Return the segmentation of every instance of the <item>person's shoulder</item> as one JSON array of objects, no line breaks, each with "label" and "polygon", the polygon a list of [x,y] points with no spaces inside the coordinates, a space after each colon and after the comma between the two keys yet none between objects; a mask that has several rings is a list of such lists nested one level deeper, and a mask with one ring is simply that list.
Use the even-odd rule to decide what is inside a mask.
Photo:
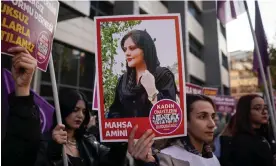
[{"label": "person's shoulder", "polygon": [[241,134],[234,135],[232,139],[233,139],[234,142],[247,143],[249,143],[255,140],[255,137],[253,135],[245,133],[239,133]]},{"label": "person's shoulder", "polygon": [[178,146],[171,146],[161,150],[157,155],[159,161],[159,165],[162,166],[178,165],[185,166],[190,166],[190,162],[188,161],[192,159],[186,154],[186,150]]},{"label": "person's shoulder", "polygon": [[172,73],[172,71],[166,67],[162,67],[160,66],[156,68],[156,72],[159,72],[157,73],[161,72]]},{"label": "person's shoulder", "polygon": [[175,145],[171,146],[161,150],[161,153],[164,154],[168,155],[174,158],[182,160],[185,155],[185,160],[187,161],[188,159],[188,162],[191,158],[191,154],[183,148]]},{"label": "person's shoulder", "polygon": [[156,70],[156,75],[158,78],[162,78],[162,80],[167,79],[172,79],[174,76],[173,72],[169,69],[166,67],[157,67]]},{"label": "person's shoulder", "polygon": [[255,149],[256,145],[257,147],[259,143],[258,139],[256,139],[256,137],[252,135],[243,133],[244,134],[240,134],[233,136],[232,141],[233,146],[237,149],[243,149],[247,151],[251,151]]}]

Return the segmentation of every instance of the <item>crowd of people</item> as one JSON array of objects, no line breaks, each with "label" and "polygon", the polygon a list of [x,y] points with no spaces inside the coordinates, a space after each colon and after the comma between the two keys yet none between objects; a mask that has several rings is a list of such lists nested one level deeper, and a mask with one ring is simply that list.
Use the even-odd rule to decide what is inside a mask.
[{"label": "crowd of people", "polygon": [[[186,94],[186,100],[187,122],[187,136],[154,141],[155,136],[152,130],[148,130],[137,140],[133,140],[137,129],[137,125],[133,128],[129,136],[128,143],[120,142],[104,144],[100,143],[95,130],[95,117],[91,116],[91,112],[85,95],[76,90],[60,90],[59,95],[59,100],[61,111],[61,115],[63,124],[58,124],[55,120],[51,131],[41,134],[39,110],[34,101],[33,95],[30,90],[30,86],[37,64],[36,59],[32,57],[26,49],[21,47],[14,47],[8,50],[14,56],[12,60],[12,73],[15,83],[15,91],[9,95],[9,114],[5,137],[2,141],[2,166],[16,166],[20,165],[33,166],[40,166],[63,165],[62,154],[63,145],[68,158],[68,166],[127,166],[133,164],[139,166],[254,166],[276,166],[276,144],[271,129],[269,114],[264,99],[260,96],[255,94],[243,96],[239,99],[236,108],[236,113],[230,119],[225,121],[226,124],[221,132],[215,134],[217,128],[220,127],[215,121],[217,115],[215,106],[213,102],[208,96],[200,95]],[[134,161],[130,164],[130,156]]]}]

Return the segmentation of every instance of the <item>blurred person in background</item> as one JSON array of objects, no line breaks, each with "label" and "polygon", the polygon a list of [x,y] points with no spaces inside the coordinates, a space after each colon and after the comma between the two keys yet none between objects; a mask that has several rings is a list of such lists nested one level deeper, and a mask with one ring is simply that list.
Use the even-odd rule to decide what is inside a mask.
[{"label": "blurred person in background", "polygon": [[272,146],[271,147],[272,136],[269,130],[269,118],[267,105],[266,105],[264,100],[261,96],[254,94],[250,94],[241,97],[238,102],[236,108],[235,120],[235,124],[233,130],[232,148],[231,155],[231,164],[235,166],[275,166],[273,155]]}]

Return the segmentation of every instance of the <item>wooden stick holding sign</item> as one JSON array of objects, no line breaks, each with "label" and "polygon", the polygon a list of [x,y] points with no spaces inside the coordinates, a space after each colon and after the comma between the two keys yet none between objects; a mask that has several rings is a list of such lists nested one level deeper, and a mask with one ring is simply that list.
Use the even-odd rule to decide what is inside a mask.
[{"label": "wooden stick holding sign", "polygon": [[[57,122],[58,124],[62,124],[61,114],[60,111],[60,107],[57,88],[56,81],[56,79],[54,69],[52,54],[50,56],[49,67],[51,80],[53,93],[55,108]],[[65,149],[65,145],[63,145],[62,156],[63,154],[63,160],[64,166],[68,166],[68,161]]]}]

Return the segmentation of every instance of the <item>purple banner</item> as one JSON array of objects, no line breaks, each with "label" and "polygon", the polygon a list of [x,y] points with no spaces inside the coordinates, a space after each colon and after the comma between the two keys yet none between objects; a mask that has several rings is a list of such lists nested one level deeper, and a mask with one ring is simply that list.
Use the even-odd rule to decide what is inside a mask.
[{"label": "purple banner", "polygon": [[186,83],[186,93],[189,94],[202,94],[203,92],[203,88],[200,86],[190,83]]},{"label": "purple banner", "polygon": [[59,7],[59,1],[17,1],[13,0],[11,1],[1,1],[1,48],[3,53],[10,55],[7,51],[10,47],[19,46],[25,47],[33,57],[37,59],[39,69],[46,71],[49,61],[49,57],[51,53],[54,34],[57,22],[58,13]]},{"label": "purple banner", "polygon": [[[40,96],[33,91],[31,90],[34,95],[34,99],[37,106],[39,107],[40,111],[41,128],[42,132],[44,132],[49,131],[52,125],[52,118],[54,110],[54,107],[51,105],[45,100]],[[4,69],[2,69],[2,84],[4,84],[4,92],[2,96],[2,101],[4,101],[4,109],[2,109],[2,114],[6,115],[5,118],[7,118],[9,107],[8,102],[7,104],[8,96],[9,94],[14,91],[15,88],[14,81],[11,74],[8,70]]]},{"label": "purple banner", "polygon": [[231,113],[231,114],[235,112],[235,108],[236,102],[235,98],[230,96],[208,96],[212,98],[216,106],[216,108],[218,112],[222,112]]}]

